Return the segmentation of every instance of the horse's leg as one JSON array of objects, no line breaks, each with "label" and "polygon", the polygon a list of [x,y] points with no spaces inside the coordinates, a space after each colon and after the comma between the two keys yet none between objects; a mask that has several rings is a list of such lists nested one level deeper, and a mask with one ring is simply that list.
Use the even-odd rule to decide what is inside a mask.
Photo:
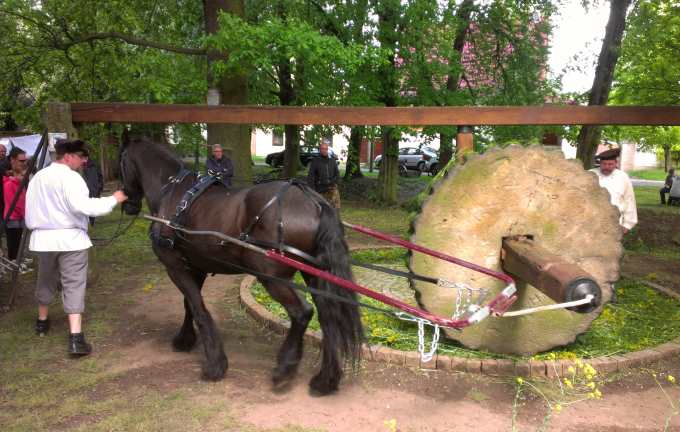
[{"label": "horse's leg", "polygon": [[203,301],[201,290],[202,284],[206,277],[205,273],[192,269],[187,269],[181,262],[176,265],[167,266],[168,275],[184,295],[186,304],[188,303],[190,314],[185,315],[185,326],[189,316],[193,317],[201,334],[206,360],[202,375],[204,379],[214,381],[222,379],[228,366],[227,358],[224,352],[222,341],[218,333],[214,322]]},{"label": "horse's leg", "polygon": [[277,387],[285,386],[295,374],[303,353],[303,336],[313,315],[313,308],[306,300],[293,289],[283,284],[265,280],[261,281],[271,296],[285,308],[291,320],[291,326],[284,341],[279,350],[277,357],[277,363],[272,376],[273,384]]},{"label": "horse's leg", "polygon": [[[191,350],[195,344],[196,340],[196,335],[193,323],[193,315],[187,298],[185,296],[183,303],[184,303],[185,315],[184,321],[179,331],[175,336],[172,341],[173,348],[177,351],[183,352],[187,352]],[[206,276],[203,274],[203,280],[196,283],[201,287]]]},{"label": "horse's leg", "polygon": [[[337,336],[333,335],[332,330],[326,321],[326,317],[320,312],[318,317],[322,328],[323,334],[321,350],[322,358],[319,372],[310,381],[310,389],[313,395],[323,396],[336,391],[342,378],[343,374],[342,362],[338,354],[338,349],[333,340]],[[319,289],[319,278],[306,275],[305,280],[308,286]],[[333,307],[327,299],[314,295],[314,300],[319,308],[320,302],[328,304],[328,307]]]}]

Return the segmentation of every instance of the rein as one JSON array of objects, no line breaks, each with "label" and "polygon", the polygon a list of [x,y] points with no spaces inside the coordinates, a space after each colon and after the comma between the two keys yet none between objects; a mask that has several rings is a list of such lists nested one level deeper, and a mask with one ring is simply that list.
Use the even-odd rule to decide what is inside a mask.
[{"label": "rein", "polygon": [[137,219],[139,214],[136,214],[125,227],[121,230],[123,219],[123,210],[121,209],[120,215],[116,229],[116,230],[112,236],[108,238],[91,237],[91,241],[95,244],[95,246],[104,248],[109,246],[114,243],[117,239],[126,233],[128,229],[132,226]]}]

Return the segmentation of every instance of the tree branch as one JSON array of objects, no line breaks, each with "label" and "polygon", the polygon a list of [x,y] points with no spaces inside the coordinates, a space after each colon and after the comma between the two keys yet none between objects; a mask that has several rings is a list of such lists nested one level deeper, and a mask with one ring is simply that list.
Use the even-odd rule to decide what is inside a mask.
[{"label": "tree branch", "polygon": [[148,40],[133,36],[117,32],[104,32],[100,33],[96,33],[84,34],[79,37],[65,43],[59,44],[58,48],[63,49],[67,49],[74,45],[95,40],[118,39],[132,45],[154,48],[161,50],[183,54],[202,56],[207,54],[207,50],[204,48],[191,48],[176,46],[159,42]]}]

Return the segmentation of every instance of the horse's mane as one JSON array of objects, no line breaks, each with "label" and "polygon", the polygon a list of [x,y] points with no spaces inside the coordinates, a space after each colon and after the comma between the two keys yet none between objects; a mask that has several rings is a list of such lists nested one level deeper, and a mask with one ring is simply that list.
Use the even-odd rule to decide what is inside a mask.
[{"label": "horse's mane", "polygon": [[142,146],[145,152],[149,150],[153,150],[154,157],[160,157],[166,159],[166,158],[181,164],[180,158],[169,148],[161,143],[156,141],[145,135],[138,135],[134,136],[129,136],[129,144],[133,146]]}]

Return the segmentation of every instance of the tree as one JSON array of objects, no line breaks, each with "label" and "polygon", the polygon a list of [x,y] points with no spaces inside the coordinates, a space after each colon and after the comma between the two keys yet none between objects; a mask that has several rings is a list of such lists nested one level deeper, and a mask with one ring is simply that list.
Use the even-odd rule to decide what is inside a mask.
[{"label": "tree", "polygon": [[[626,15],[632,0],[611,0],[610,9],[610,15],[596,69],[595,76],[589,97],[588,106],[606,105],[609,97],[615,69],[620,52],[621,43],[626,23]],[[581,160],[586,169],[591,168],[594,158],[594,154],[601,138],[602,128],[596,125],[587,125],[582,127],[578,135],[577,158]]]},{"label": "tree", "polygon": [[[208,52],[203,42],[206,32],[214,31],[217,15],[221,12],[241,13],[243,5],[242,0],[179,0],[174,2],[110,0],[106,2],[57,0],[37,4],[29,0],[9,0],[0,5],[0,26],[3,45],[11,48],[0,53],[0,60],[5,66],[0,71],[4,93],[11,87],[20,89],[20,97],[30,101],[29,107],[15,111],[18,120],[38,128],[42,106],[49,100],[74,101],[121,101],[155,103],[204,103],[209,82],[207,57],[224,56],[225,53]],[[209,142],[221,142],[232,149],[238,179],[245,182],[251,177],[250,136],[237,127],[238,133],[230,133],[230,126],[220,125],[209,129]],[[243,103],[247,88],[240,77],[218,76],[210,74],[210,83],[218,89],[221,103]],[[179,134],[190,133],[195,143],[196,127],[176,128]]]},{"label": "tree", "polygon": [[622,42],[621,55],[616,71],[612,99],[621,104],[658,105],[676,105],[680,103],[680,65],[678,61],[680,54],[680,3],[673,0],[638,0],[631,11],[626,29],[626,35]]}]

